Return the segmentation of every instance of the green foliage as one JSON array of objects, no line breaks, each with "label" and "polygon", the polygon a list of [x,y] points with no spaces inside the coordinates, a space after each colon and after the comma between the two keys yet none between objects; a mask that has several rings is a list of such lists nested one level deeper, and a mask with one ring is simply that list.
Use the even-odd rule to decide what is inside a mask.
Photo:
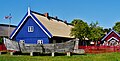
[{"label": "green foliage", "polygon": [[102,27],[98,26],[98,22],[94,23],[93,22],[90,24],[90,28],[89,39],[93,41],[97,41],[101,39],[104,35],[104,32]]},{"label": "green foliage", "polygon": [[86,37],[87,38],[90,40],[95,41],[99,41],[104,35],[104,31],[102,27],[98,26],[98,22],[94,23],[92,22],[88,27],[88,24],[82,20],[78,19],[75,19],[71,22],[74,26],[74,28],[72,28],[71,33],[71,35],[77,37],[75,38],[79,38],[82,42],[83,39],[84,41]]},{"label": "green foliage", "polygon": [[74,19],[71,23],[72,25],[76,25],[77,23],[81,21],[82,23],[83,21],[79,19]]},{"label": "green foliage", "polygon": [[3,41],[1,37],[0,39],[0,43],[4,42]]},{"label": "green foliage", "polygon": [[85,39],[88,35],[89,28],[87,23],[82,21],[83,20],[77,19],[75,19],[71,22],[74,26],[75,27],[71,29],[71,36],[75,36],[75,37],[80,39],[81,41]]},{"label": "green foliage", "polygon": [[102,30],[105,32],[103,33],[107,33],[110,32],[111,28],[107,28],[109,29],[106,28]]},{"label": "green foliage", "polygon": [[113,25],[113,29],[120,34],[120,22],[116,22],[115,25],[114,27]]}]

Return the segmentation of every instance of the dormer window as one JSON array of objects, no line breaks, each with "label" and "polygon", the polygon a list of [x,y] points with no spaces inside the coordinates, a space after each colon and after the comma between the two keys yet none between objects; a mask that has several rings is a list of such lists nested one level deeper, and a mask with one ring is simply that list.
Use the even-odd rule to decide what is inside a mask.
[{"label": "dormer window", "polygon": [[32,26],[28,26],[28,32],[34,32],[34,27]]}]

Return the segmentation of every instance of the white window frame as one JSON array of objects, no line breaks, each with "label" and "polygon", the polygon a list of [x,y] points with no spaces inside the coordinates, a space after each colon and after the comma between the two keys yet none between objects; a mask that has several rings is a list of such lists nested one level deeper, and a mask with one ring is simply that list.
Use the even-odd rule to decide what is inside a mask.
[{"label": "white window frame", "polygon": [[43,44],[43,40],[37,40],[37,44]]},{"label": "white window frame", "polygon": [[25,40],[20,40],[19,43],[25,43]]},{"label": "white window frame", "polygon": [[28,26],[28,32],[34,32],[34,26]]}]

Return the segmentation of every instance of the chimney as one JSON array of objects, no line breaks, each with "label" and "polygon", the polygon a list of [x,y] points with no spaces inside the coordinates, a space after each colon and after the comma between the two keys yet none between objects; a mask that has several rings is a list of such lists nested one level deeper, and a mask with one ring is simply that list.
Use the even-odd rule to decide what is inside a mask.
[{"label": "chimney", "polygon": [[65,19],[64,22],[65,23],[67,24],[67,21]]},{"label": "chimney", "polygon": [[56,16],[53,18],[58,19],[58,17]]},{"label": "chimney", "polygon": [[49,13],[44,13],[45,17],[48,17],[49,15]]}]

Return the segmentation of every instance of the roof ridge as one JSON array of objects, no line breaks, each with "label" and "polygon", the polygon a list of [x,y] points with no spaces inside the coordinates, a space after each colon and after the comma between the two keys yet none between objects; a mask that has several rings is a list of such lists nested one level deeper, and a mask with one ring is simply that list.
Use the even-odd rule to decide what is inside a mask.
[{"label": "roof ridge", "polygon": [[[55,21],[60,21],[66,24],[67,25],[69,25],[74,26],[70,23],[67,23],[67,22],[57,18],[50,16],[48,16],[49,21],[51,19],[57,20]],[[33,13],[44,16],[45,18],[45,15],[34,11],[30,11]]]},{"label": "roof ridge", "polygon": [[[0,26],[9,26],[8,24],[0,24]],[[9,25],[11,26],[9,27],[18,27],[14,25]]]}]

